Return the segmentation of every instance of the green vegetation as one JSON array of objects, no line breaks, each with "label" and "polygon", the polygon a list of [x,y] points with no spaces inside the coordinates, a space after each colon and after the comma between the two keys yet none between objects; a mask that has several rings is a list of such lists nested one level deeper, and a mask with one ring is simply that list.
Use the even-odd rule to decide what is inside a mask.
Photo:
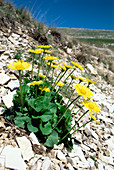
[{"label": "green vegetation", "polygon": [[[8,109],[4,107],[5,109],[4,116],[11,121],[17,126],[24,129],[29,133],[34,132],[38,138],[39,141],[48,147],[52,147],[56,144],[64,143],[66,147],[73,148],[72,138],[72,134],[74,133],[82,127],[94,120],[99,124],[99,123],[93,115],[88,112],[92,112],[99,113],[100,109],[95,102],[91,101],[93,95],[89,88],[90,84],[95,82],[86,78],[76,77],[72,74],[77,68],[83,71],[83,67],[79,64],[72,61],[70,65],[64,63],[58,64],[60,63],[53,61],[60,58],[46,54],[51,54],[50,50],[47,49],[51,47],[50,45],[42,45],[35,49],[29,49],[31,56],[30,58],[32,65],[22,60],[22,59],[7,65],[10,69],[17,70],[19,74],[19,87],[16,92],[13,98],[13,107]],[[69,90],[70,86],[75,79],[79,79],[79,83],[74,86],[71,94],[66,105],[63,103],[63,98],[67,90]],[[78,126],[79,121],[88,113],[90,117],[82,126]],[[81,116],[77,120],[73,126],[70,126],[74,116],[80,112],[82,112]],[[77,105],[78,102],[82,95],[84,99],[81,106]],[[76,105],[78,108],[77,112],[72,115],[71,112]],[[37,72],[35,75],[33,71],[35,63],[37,67]],[[55,70],[57,71],[58,68],[58,73],[55,80],[54,77],[53,79]],[[21,58],[21,54],[19,51],[17,54],[17,58]],[[67,80],[71,75],[71,82],[67,84]],[[77,96],[72,99],[75,90],[77,92]],[[82,81],[87,82],[86,86],[81,84]],[[22,72],[24,70],[28,70],[31,66],[31,71]],[[67,73],[67,76],[62,83],[62,79]],[[84,105],[87,109],[85,112],[83,109]],[[42,75],[38,73],[42,71]],[[60,94],[64,90],[61,96]],[[70,111],[70,106],[72,106]]]},{"label": "green vegetation", "polygon": [[56,29],[62,33],[66,34],[66,35],[70,36],[70,38],[71,40],[75,38],[81,43],[83,43],[91,45],[95,45],[97,47],[102,47],[100,48],[106,47],[112,50],[114,50],[114,31],[105,30],[101,30],[85,29],[69,28],[58,28]]}]

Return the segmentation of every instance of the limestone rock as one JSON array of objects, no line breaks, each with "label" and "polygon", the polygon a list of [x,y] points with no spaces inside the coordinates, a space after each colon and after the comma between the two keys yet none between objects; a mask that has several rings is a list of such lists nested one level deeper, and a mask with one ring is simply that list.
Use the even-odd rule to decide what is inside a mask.
[{"label": "limestone rock", "polygon": [[91,73],[91,74],[96,75],[97,75],[97,71],[95,69],[92,65],[88,63],[87,65],[86,65],[88,69]]},{"label": "limestone rock", "polygon": [[108,164],[114,165],[113,160],[113,158],[111,157],[104,156],[103,153],[99,153],[98,155],[99,159]]},{"label": "limestone rock", "polygon": [[62,162],[66,163],[67,161],[65,156],[59,149],[57,152],[57,158],[61,160]]},{"label": "limestone rock", "polygon": [[81,161],[86,162],[87,162],[85,158],[84,154],[80,146],[76,145],[74,145],[73,148],[72,152],[70,153],[69,154],[70,157],[73,157],[78,156],[79,157]]},{"label": "limestone rock", "polygon": [[74,169],[70,163],[67,164],[69,170],[74,170]]},{"label": "limestone rock", "polygon": [[40,144],[35,134],[34,133],[30,133],[29,137],[30,137],[32,143],[35,144],[40,145]]},{"label": "limestone rock", "polygon": [[23,154],[23,159],[29,161],[34,155],[33,150],[32,152],[32,147],[30,141],[24,136],[20,137],[17,137],[16,139],[21,150],[22,156]]},{"label": "limestone rock", "polygon": [[19,87],[19,81],[17,80],[12,80],[5,86],[8,87],[12,90],[18,87]]},{"label": "limestone rock", "polygon": [[44,159],[42,167],[42,170],[50,170],[51,168],[51,162],[48,157]]},{"label": "limestone rock", "polygon": [[0,84],[3,85],[7,83],[10,79],[11,78],[7,75],[2,73],[0,73]]},{"label": "limestone rock", "polygon": [[26,170],[26,166],[27,167],[21,156],[21,150],[18,148],[14,148],[10,145],[6,146],[5,147],[3,150],[1,155],[4,155],[6,160],[5,161],[5,165],[6,163],[5,167],[7,168],[21,170]]},{"label": "limestone rock", "polygon": [[12,102],[13,98],[13,95],[17,92],[15,91],[11,92],[10,92],[6,95],[2,97],[2,99],[6,107],[9,108],[12,106],[13,106],[13,100]]}]

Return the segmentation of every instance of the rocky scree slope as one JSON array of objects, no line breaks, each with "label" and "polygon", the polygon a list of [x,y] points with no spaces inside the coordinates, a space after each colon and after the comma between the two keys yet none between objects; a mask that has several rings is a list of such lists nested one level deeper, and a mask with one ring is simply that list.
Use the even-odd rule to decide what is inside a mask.
[{"label": "rocky scree slope", "polygon": [[[22,129],[16,127],[13,123],[6,120],[2,116],[4,109],[1,104],[5,104],[7,108],[12,107],[12,99],[16,89],[19,85],[18,75],[16,71],[12,71],[5,66],[15,60],[15,54],[23,51],[22,58],[24,59],[29,56],[28,51],[29,48],[38,46],[38,37],[30,36],[30,30],[26,26],[16,22],[15,27],[11,26],[13,21],[6,24],[5,17],[1,17],[0,38],[0,157],[5,154],[5,165],[6,169],[29,169],[34,170],[32,169],[53,170],[66,169],[73,170],[77,169],[82,170],[90,169],[95,170],[95,169],[102,170],[102,169],[106,170],[113,169],[114,145],[113,146],[114,139],[113,114],[114,108],[113,97],[113,93],[114,89],[112,85],[104,81],[92,64],[96,63],[99,67],[98,57],[94,56],[94,62],[90,64],[90,62],[85,64],[85,57],[77,58],[78,54],[82,54],[83,47],[79,43],[75,43],[72,47],[69,46],[69,42],[65,40],[61,41],[61,35],[55,31],[48,31],[46,36],[51,34],[54,40],[52,44],[53,46],[52,50],[54,55],[58,54],[60,58],[59,62],[67,62],[71,60],[77,62],[77,60],[82,63],[85,69],[83,72],[83,76],[87,76],[97,82],[97,85],[91,85],[91,89],[94,94],[94,99],[101,108],[101,112],[98,116],[98,120],[100,121],[100,125],[98,125],[94,122],[81,129],[73,135],[74,148],[71,152],[65,148],[63,144],[57,146],[55,145],[53,149],[50,150],[39,143],[36,137],[33,133],[29,134]],[[82,119],[79,125],[82,125],[88,118],[87,116],[83,119]],[[42,38],[40,42],[48,44],[49,42]],[[77,70],[74,74],[81,76],[80,70]],[[77,118],[76,116],[72,123],[73,126]],[[64,99],[65,104],[67,101],[67,95]],[[76,113],[76,108],[74,108],[73,112]],[[0,158],[0,163],[2,163],[1,160]],[[34,71],[35,74],[35,68]]]},{"label": "rocky scree slope", "polygon": [[[98,116],[99,122],[100,120],[100,125],[98,125],[94,122],[81,129],[73,135],[74,143],[74,148],[72,151],[68,151],[63,144],[56,146],[51,150],[47,149],[41,143],[40,145],[38,141],[33,133],[29,135],[23,130],[14,126],[11,122],[9,122],[3,118],[2,114],[4,109],[1,104],[5,104],[7,108],[12,107],[12,98],[16,88],[19,84],[18,76],[16,71],[11,71],[5,66],[15,60],[14,59],[15,53],[19,50],[24,51],[22,55],[24,60],[25,56],[29,58],[28,49],[39,44],[32,38],[28,36],[27,31],[22,31],[20,26],[19,30],[15,33],[8,34],[0,30],[0,115],[0,155],[6,155],[6,168],[13,169],[40,169],[44,170],[51,169],[70,169],[68,170],[77,169],[96,169],[103,170],[101,169],[109,170],[113,169],[113,165],[114,147],[113,143],[114,141],[113,134],[114,136],[113,117],[113,111],[114,107],[113,98],[113,87],[102,79],[102,77],[98,75],[96,70],[92,66],[90,63],[86,64],[85,71],[83,71],[83,75],[91,74],[96,82],[97,80],[97,85],[91,85],[91,89],[94,94],[94,99],[101,108],[101,112]],[[59,49],[60,62],[67,62],[69,60],[77,61],[73,56],[78,53],[81,49],[79,44],[72,49],[65,47],[66,51]],[[9,152],[13,154],[11,158],[7,156]],[[81,75],[80,69],[75,74]],[[75,117],[72,123],[72,126],[75,122],[77,117]],[[80,125],[85,122],[84,118],[80,123]],[[14,159],[14,158],[20,161],[10,161]],[[68,100],[65,96],[64,101],[65,102]],[[74,108],[73,112],[76,112],[76,108]],[[54,49],[51,50],[54,52]],[[88,117],[85,118],[88,119]]]}]

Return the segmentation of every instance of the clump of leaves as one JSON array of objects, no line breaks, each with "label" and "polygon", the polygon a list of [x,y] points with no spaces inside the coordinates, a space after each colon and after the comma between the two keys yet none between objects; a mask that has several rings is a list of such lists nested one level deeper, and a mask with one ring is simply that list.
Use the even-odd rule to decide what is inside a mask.
[{"label": "clump of leaves", "polygon": [[[100,109],[95,102],[90,101],[91,96],[93,95],[89,88],[88,88],[90,84],[95,82],[91,80],[82,78],[78,76],[76,77],[72,74],[76,68],[83,70],[83,67],[77,63],[71,61],[72,65],[69,65],[63,62],[62,61],[63,66],[53,60],[57,60],[60,58],[49,55],[51,52],[49,49],[51,46],[45,45],[38,46],[39,49],[28,49],[31,54],[31,58],[32,66],[31,64],[19,59],[18,61],[12,63],[7,66],[11,69],[17,70],[19,74],[19,87],[16,92],[13,98],[13,107],[12,107],[4,112],[4,116],[8,119],[14,121],[15,125],[24,129],[30,132],[34,132],[38,138],[41,143],[48,147],[52,147],[56,144],[62,143],[63,142],[66,147],[73,148],[72,139],[72,134],[74,133],[82,127],[94,120],[99,123],[94,117],[94,116],[89,113],[91,120],[87,121],[86,123],[79,127],[71,133],[70,132],[75,128],[82,117],[87,113],[93,111],[97,113]],[[64,93],[66,93],[72,83],[73,80],[78,78],[80,82],[73,87],[75,88],[72,92],[66,105],[63,105],[63,99],[64,95],[62,96],[58,93],[63,90],[63,86],[67,83],[67,79],[71,76],[72,81],[65,87]],[[80,116],[73,127],[71,127],[72,118],[85,106],[88,110]],[[71,112],[76,105],[81,96],[82,96],[88,100],[83,100],[83,104],[73,116]],[[54,81],[53,77],[55,68],[61,70]],[[76,98],[71,101],[70,100],[75,90],[77,91],[78,95]],[[60,82],[69,69],[71,70],[64,80],[64,82]],[[33,74],[33,70],[36,63],[37,67],[37,74]],[[87,82],[87,87],[80,84],[82,81]],[[25,73],[24,71],[31,67],[31,71]],[[50,71],[52,68],[51,78],[49,78]],[[71,110],[69,108],[74,102],[74,105]],[[43,74],[39,74],[41,67]]]}]

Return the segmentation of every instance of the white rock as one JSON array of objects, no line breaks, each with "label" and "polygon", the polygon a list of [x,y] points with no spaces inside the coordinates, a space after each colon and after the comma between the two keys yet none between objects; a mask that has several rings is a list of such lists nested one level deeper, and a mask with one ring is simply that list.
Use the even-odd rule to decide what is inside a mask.
[{"label": "white rock", "polygon": [[3,87],[1,87],[0,90],[0,95],[1,97],[6,95],[8,90]]},{"label": "white rock", "polygon": [[8,168],[20,170],[26,170],[26,166],[27,167],[21,156],[21,150],[18,148],[13,148],[12,146],[8,145],[9,146],[5,146],[5,148],[3,150],[1,155],[4,155],[6,160],[5,159],[6,164],[5,167]]},{"label": "white rock", "polygon": [[91,133],[94,138],[98,140],[99,138],[97,134],[91,129]]},{"label": "white rock", "polygon": [[113,160],[113,158],[111,157],[104,156],[103,153],[101,153],[99,152],[98,156],[100,160],[108,164],[114,165]]},{"label": "white rock", "polygon": [[67,164],[69,170],[74,170],[74,169],[70,163]]},{"label": "white rock", "polygon": [[112,167],[108,165],[105,167],[105,170],[114,170],[114,167]]},{"label": "white rock", "polygon": [[64,146],[64,144],[63,143],[58,145],[54,144],[54,149],[62,150]]},{"label": "white rock", "polygon": [[85,127],[85,131],[87,135],[88,136],[92,135],[91,129],[90,128],[90,124],[87,124]]},{"label": "white rock", "polygon": [[104,143],[108,145],[109,150],[114,154],[114,137],[111,137],[111,138],[105,141]]},{"label": "white rock", "polygon": [[70,158],[72,157],[67,157],[67,162],[71,164],[75,169],[77,164],[79,162],[79,158],[78,157]]},{"label": "white rock", "polygon": [[37,165],[37,169],[34,170],[41,170],[42,162],[41,160],[38,160]]},{"label": "white rock", "polygon": [[12,106],[13,106],[13,101],[12,103],[13,98],[13,95],[17,92],[15,91],[11,92],[10,92],[6,95],[2,97],[2,99],[6,107],[9,108]]},{"label": "white rock", "polygon": [[8,40],[16,46],[20,43],[19,42],[15,40],[11,35],[8,39]]},{"label": "white rock", "polygon": [[61,160],[62,162],[66,163],[67,161],[65,156],[59,149],[57,152],[57,158]]},{"label": "white rock", "polygon": [[94,169],[95,165],[94,166],[94,161],[90,158],[87,159],[87,160],[89,163],[92,169]]},{"label": "white rock", "polygon": [[11,78],[7,75],[2,73],[0,73],[0,84],[3,85],[7,83],[10,79]]},{"label": "white rock", "polygon": [[40,144],[35,134],[34,133],[30,133],[29,137],[30,137],[32,143],[35,144],[40,145]]},{"label": "white rock", "polygon": [[2,54],[0,58],[1,60],[5,60],[6,61],[9,57],[9,55],[6,55]]},{"label": "white rock", "polygon": [[34,155],[34,153],[33,153],[31,144],[29,140],[24,136],[20,137],[17,137],[16,139],[21,150],[22,156],[23,154],[23,159],[29,161],[31,157],[32,158]]},{"label": "white rock", "polygon": [[86,65],[89,70],[91,73],[92,74],[97,75],[97,71],[95,69],[92,65],[88,63],[87,65]]},{"label": "white rock", "polygon": [[84,155],[82,150],[80,146],[76,145],[74,145],[73,148],[72,152],[70,153],[69,154],[70,157],[73,157],[78,156],[79,157],[81,161],[86,162],[87,162]]},{"label": "white rock", "polygon": [[104,170],[103,164],[101,163],[99,163],[98,166],[98,170]]},{"label": "white rock", "polygon": [[12,33],[12,37],[16,40],[21,36],[18,34]]},{"label": "white rock", "polygon": [[3,114],[4,110],[4,108],[2,107],[0,107],[0,115]]},{"label": "white rock", "polygon": [[70,54],[72,53],[72,49],[71,48],[67,48],[67,53]]},{"label": "white rock", "polygon": [[88,168],[89,170],[90,166],[89,163],[86,161],[87,162],[79,161],[77,166],[81,168]]},{"label": "white rock", "polygon": [[19,81],[17,80],[12,80],[5,86],[8,87],[12,90],[15,88],[19,87]]},{"label": "white rock", "polygon": [[51,168],[51,162],[48,157],[44,159],[42,167],[42,170],[50,170]]}]

